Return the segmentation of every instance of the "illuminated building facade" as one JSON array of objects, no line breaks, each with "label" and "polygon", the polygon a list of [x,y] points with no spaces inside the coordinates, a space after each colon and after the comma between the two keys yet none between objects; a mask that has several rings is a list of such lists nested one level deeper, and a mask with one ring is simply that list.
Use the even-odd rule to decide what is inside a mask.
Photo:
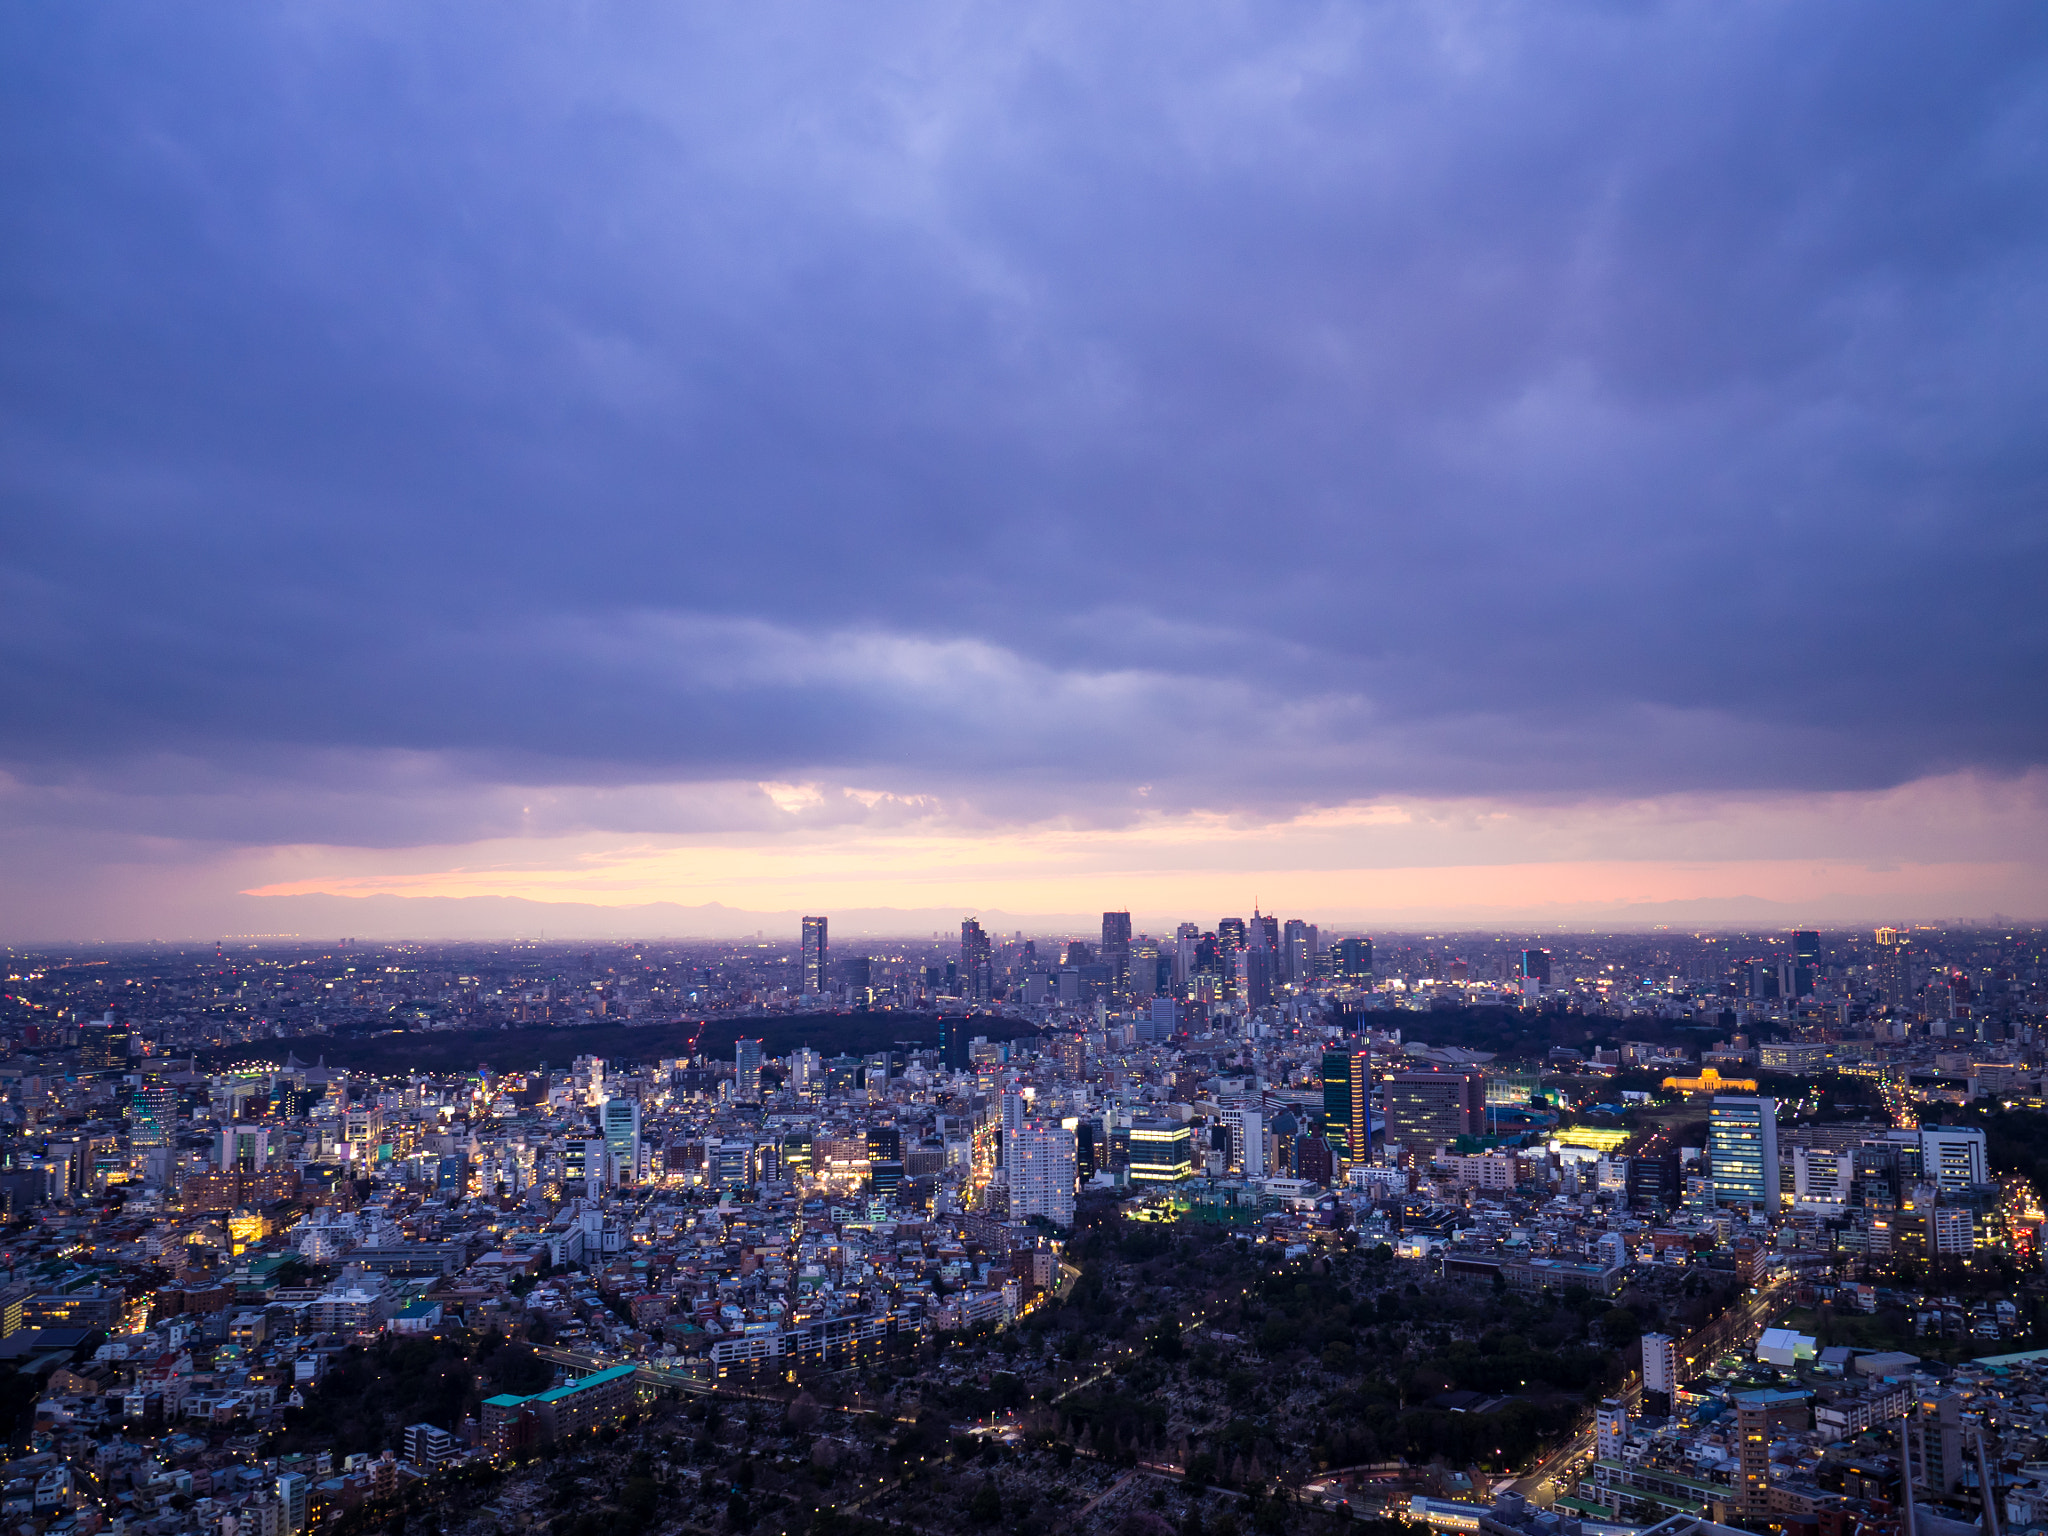
[{"label": "illuminated building facade", "polygon": [[1193,1172],[1193,1131],[1188,1125],[1158,1120],[1145,1120],[1133,1124],[1128,1131],[1129,1176],[1135,1182],[1170,1182],[1190,1177]]},{"label": "illuminated building facade", "polygon": [[1709,1150],[1716,1202],[1720,1204],[1741,1204],[1775,1214],[1780,1204],[1776,1101],[1770,1098],[1716,1096],[1709,1109]]}]

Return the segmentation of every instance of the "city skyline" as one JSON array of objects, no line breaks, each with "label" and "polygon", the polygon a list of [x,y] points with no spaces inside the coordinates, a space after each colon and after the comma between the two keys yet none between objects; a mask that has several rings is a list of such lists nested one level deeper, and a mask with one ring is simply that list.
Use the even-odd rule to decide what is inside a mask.
[{"label": "city skyline", "polygon": [[1839,0],[1375,0],[1369,5],[459,5],[341,0],[224,8],[126,0],[0,10],[0,1508],[16,1536],[2048,1536],[2048,14],[2038,0],[1872,7]]}]

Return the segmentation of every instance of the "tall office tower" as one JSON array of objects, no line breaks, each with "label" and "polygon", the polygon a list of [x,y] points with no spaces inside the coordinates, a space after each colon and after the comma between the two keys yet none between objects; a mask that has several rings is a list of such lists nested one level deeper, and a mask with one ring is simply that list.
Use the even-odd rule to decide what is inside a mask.
[{"label": "tall office tower", "polygon": [[604,1058],[592,1056],[580,1056],[573,1059],[571,1073],[573,1091],[586,1106],[600,1105],[605,1099],[605,1086],[606,1064]]},{"label": "tall office tower", "polygon": [[1347,1146],[1352,1102],[1351,1086],[1353,1054],[1347,1051],[1331,1050],[1322,1054],[1321,1065],[1325,1134],[1336,1146]]},{"label": "tall office tower", "polygon": [[1356,982],[1370,980],[1374,969],[1373,941],[1364,937],[1349,937],[1338,941],[1332,946],[1333,974],[1337,979]]},{"label": "tall office tower", "polygon": [[1552,977],[1550,952],[1541,948],[1521,951],[1518,974],[1521,979],[1535,981],[1543,985],[1550,985]]},{"label": "tall office tower", "polygon": [[178,1090],[156,1073],[149,1073],[135,1091],[130,1102],[131,1130],[131,1145],[139,1147],[172,1147],[176,1142],[179,1100]]},{"label": "tall office tower", "polygon": [[739,1102],[753,1104],[762,1102],[762,1070],[764,1046],[762,1039],[742,1039],[735,1040],[735,1097]]},{"label": "tall office tower", "polygon": [[1775,1099],[1717,1095],[1709,1108],[1709,1148],[1716,1199],[1718,1204],[1744,1204],[1774,1217],[1781,1205]]},{"label": "tall office tower", "polygon": [[1285,957],[1285,979],[1293,985],[1300,986],[1306,984],[1315,974],[1318,932],[1316,928],[1303,920],[1291,919],[1285,923],[1282,933],[1282,946]]},{"label": "tall office tower", "polygon": [[1232,951],[1243,949],[1248,946],[1248,931],[1246,921],[1241,918],[1222,918],[1217,925],[1216,934],[1219,946]]},{"label": "tall office tower", "polygon": [[1132,924],[1129,912],[1103,912],[1101,919],[1101,948],[1100,963],[1109,968],[1112,987],[1121,992],[1128,973],[1132,940]]},{"label": "tall office tower", "polygon": [[1792,995],[1799,997],[1812,996],[1817,988],[1819,965],[1820,941],[1818,932],[1807,930],[1792,930],[1791,938],[1794,990]]},{"label": "tall office tower", "polygon": [[1985,1131],[1975,1128],[1922,1126],[1919,1135],[1923,1174],[1946,1192],[1959,1190],[1988,1181]]},{"label": "tall office tower", "polygon": [[871,1001],[873,969],[871,957],[865,955],[849,956],[844,964],[846,984],[850,1003],[856,1007],[866,1007]]},{"label": "tall office tower", "polygon": [[1276,957],[1271,951],[1255,946],[1236,952],[1235,957],[1235,988],[1238,999],[1250,1010],[1269,1006],[1273,1000],[1273,963]]},{"label": "tall office tower", "polygon": [[1077,1133],[1055,1122],[1032,1120],[1023,1122],[1014,1134],[1015,1154],[1009,1153],[1013,1133],[1005,1133],[1005,1157],[1008,1164],[1009,1214],[1013,1220],[1040,1216],[1061,1227],[1071,1226],[1074,1216],[1077,1175]]},{"label": "tall office tower", "polygon": [[1277,957],[1282,951],[1280,925],[1277,917],[1258,913],[1256,909],[1247,934],[1248,947],[1261,949]]},{"label": "tall office tower", "polygon": [[601,1117],[605,1149],[608,1159],[617,1172],[617,1181],[621,1183],[637,1182],[640,1150],[640,1105],[632,1100],[618,1098],[607,1101],[602,1108]]},{"label": "tall office tower", "polygon": [[1185,989],[1197,968],[1197,950],[1201,936],[1199,925],[1184,921],[1176,927],[1173,961],[1173,984],[1176,989]]},{"label": "tall office tower", "polygon": [[959,974],[963,987],[963,995],[981,1002],[992,1001],[993,989],[992,953],[989,938],[978,920],[970,918],[961,922]]},{"label": "tall office tower", "polygon": [[1396,1073],[1389,1079],[1386,1098],[1386,1135],[1389,1141],[1417,1149],[1439,1147],[1466,1135],[1480,1133],[1484,1122],[1484,1078],[1479,1072],[1414,1072]]},{"label": "tall office tower", "polygon": [[815,996],[824,993],[829,985],[829,958],[828,919],[824,916],[807,916],[802,919],[801,936],[802,985],[804,994]]},{"label": "tall office tower", "polygon": [[1884,1005],[1896,1013],[1905,1011],[1911,995],[1909,938],[1903,930],[1880,928],[1875,933],[1877,952],[1875,970],[1878,987]]},{"label": "tall office tower", "polygon": [[1370,1157],[1373,1126],[1371,1114],[1371,1058],[1368,1050],[1362,1049],[1352,1055],[1349,1066],[1350,1111],[1346,1126],[1345,1149],[1347,1160],[1353,1163],[1363,1163]]},{"label": "tall office tower", "polygon": [[1140,941],[1132,946],[1126,978],[1127,992],[1134,1003],[1142,1003],[1154,997],[1159,990],[1159,960],[1158,945],[1149,941]]}]

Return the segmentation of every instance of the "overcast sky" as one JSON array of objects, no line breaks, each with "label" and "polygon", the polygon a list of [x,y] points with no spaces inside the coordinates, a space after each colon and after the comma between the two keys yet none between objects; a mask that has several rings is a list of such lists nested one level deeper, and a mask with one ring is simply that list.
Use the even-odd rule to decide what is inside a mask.
[{"label": "overcast sky", "polygon": [[293,894],[526,895],[560,901],[1152,912],[1267,907],[1363,918],[1757,897],[1843,918],[2048,910],[2048,13],[2037,4],[1227,5],[536,6],[306,3],[289,6],[19,6],[0,23],[0,938],[200,935]]}]

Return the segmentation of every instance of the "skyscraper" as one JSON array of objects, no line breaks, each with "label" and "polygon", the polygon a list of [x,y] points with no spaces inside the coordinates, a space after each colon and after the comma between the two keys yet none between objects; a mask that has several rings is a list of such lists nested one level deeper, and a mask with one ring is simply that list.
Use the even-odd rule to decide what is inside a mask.
[{"label": "skyscraper", "polygon": [[1153,997],[1159,990],[1159,960],[1158,945],[1148,941],[1133,943],[1129,953],[1126,974],[1126,991],[1133,1003],[1141,1003]]},{"label": "skyscraper", "polygon": [[1173,984],[1176,989],[1185,989],[1197,968],[1197,950],[1201,936],[1199,925],[1184,921],[1176,928],[1173,958]]},{"label": "skyscraper", "polygon": [[823,916],[807,916],[802,919],[802,980],[804,994],[813,996],[822,994],[829,986],[828,952],[828,919]]},{"label": "skyscraper", "polygon": [[1277,956],[1270,950],[1256,944],[1235,953],[1235,988],[1239,999],[1247,1008],[1256,1009],[1268,1006],[1273,1002],[1273,966]]},{"label": "skyscraper", "polygon": [[1333,974],[1337,979],[1352,981],[1371,980],[1374,968],[1373,941],[1364,937],[1349,937],[1338,941],[1332,946]]},{"label": "skyscraper", "polygon": [[993,996],[992,954],[990,940],[978,920],[969,917],[961,922],[959,973],[965,995],[979,1002],[989,1002]]},{"label": "skyscraper", "polygon": [[1127,998],[1130,994],[1130,974],[1132,963],[1131,919],[1128,912],[1103,912],[1102,917],[1099,962],[1107,971],[1107,983],[1112,997]]},{"label": "skyscraper", "polygon": [[1347,1145],[1352,1103],[1351,1096],[1352,1052],[1338,1050],[1324,1052],[1321,1063],[1321,1072],[1323,1088],[1325,1134],[1337,1145]]},{"label": "skyscraper", "polygon": [[1818,931],[1793,930],[1791,934],[1793,965],[1794,995],[1800,997],[1812,996],[1817,987],[1820,942]]},{"label": "skyscraper", "polygon": [[607,1100],[600,1113],[607,1157],[616,1169],[619,1183],[637,1182],[640,1147],[640,1105],[624,1097]]},{"label": "skyscraper", "polygon": [[1716,1095],[1710,1107],[1708,1147],[1716,1200],[1722,1204],[1743,1204],[1775,1216],[1780,1204],[1779,1165],[1774,1099]]},{"label": "skyscraper", "polygon": [[1282,945],[1285,957],[1284,976],[1289,983],[1298,986],[1306,984],[1314,975],[1318,946],[1318,929],[1300,919],[1291,919],[1284,924],[1282,932]]},{"label": "skyscraper", "polygon": [[1123,961],[1131,949],[1132,933],[1131,914],[1127,912],[1103,912],[1101,919],[1101,960],[1113,970],[1121,970]]},{"label": "skyscraper", "polygon": [[1264,950],[1271,955],[1278,956],[1282,951],[1279,921],[1274,915],[1260,914],[1256,909],[1246,936],[1247,947]]},{"label": "skyscraper", "polygon": [[1216,934],[1220,946],[1232,951],[1248,947],[1248,931],[1246,921],[1241,918],[1223,918],[1217,923]]},{"label": "skyscraper", "polygon": [[1542,985],[1550,985],[1552,976],[1550,951],[1541,949],[1531,949],[1520,952],[1519,975],[1521,979],[1535,981]]},{"label": "skyscraper", "polygon": [[742,1039],[735,1040],[735,1097],[739,1102],[756,1104],[762,1101],[761,1071],[763,1059],[763,1043],[760,1039]]},{"label": "skyscraper", "polygon": [[1905,1011],[1910,995],[1910,957],[1908,936],[1904,931],[1891,928],[1879,928],[1875,933],[1877,952],[1875,976],[1882,1001],[1886,1007],[1896,1013]]},{"label": "skyscraper", "polygon": [[1355,1163],[1363,1163],[1370,1157],[1372,1130],[1370,1095],[1371,1079],[1369,1050],[1362,1049],[1352,1054],[1349,1065],[1350,1112],[1346,1124],[1346,1160]]}]

